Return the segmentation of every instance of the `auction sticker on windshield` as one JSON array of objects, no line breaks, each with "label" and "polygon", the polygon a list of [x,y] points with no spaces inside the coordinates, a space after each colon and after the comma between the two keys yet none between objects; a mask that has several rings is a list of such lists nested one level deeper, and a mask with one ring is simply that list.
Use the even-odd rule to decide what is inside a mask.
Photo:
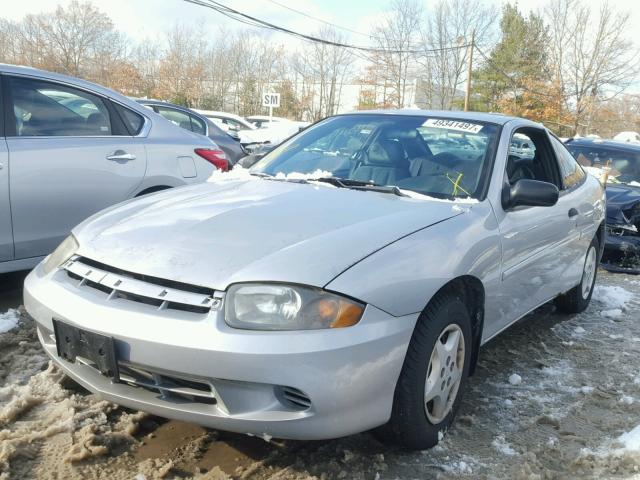
[{"label": "auction sticker on windshield", "polygon": [[483,125],[453,120],[437,119],[430,118],[426,120],[423,124],[424,127],[428,127],[461,131],[472,133],[478,133],[483,127]]}]

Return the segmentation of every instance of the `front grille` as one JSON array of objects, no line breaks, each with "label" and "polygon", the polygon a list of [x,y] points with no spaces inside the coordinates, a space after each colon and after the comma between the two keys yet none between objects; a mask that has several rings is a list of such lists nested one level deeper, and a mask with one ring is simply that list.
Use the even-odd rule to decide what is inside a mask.
[{"label": "front grille", "polygon": [[138,303],[145,304],[160,310],[171,309],[201,314],[205,314],[221,306],[221,298],[215,296],[216,291],[199,286],[138,274],[109,266],[84,257],[75,257],[65,263],[62,268],[66,271],[68,277],[77,281],[79,288],[91,288],[105,293],[108,299],[123,299]]},{"label": "front grille", "polygon": [[298,389],[291,387],[284,386],[280,388],[280,393],[283,399],[288,406],[297,409],[301,410],[305,410],[311,407],[311,400],[305,393]]},{"label": "front grille", "polygon": [[125,383],[148,390],[160,393],[164,399],[176,401],[202,403],[214,405],[217,404],[217,399],[211,385],[203,381],[180,377],[174,375],[149,371],[148,369],[136,366],[123,362],[118,363],[120,380]]}]

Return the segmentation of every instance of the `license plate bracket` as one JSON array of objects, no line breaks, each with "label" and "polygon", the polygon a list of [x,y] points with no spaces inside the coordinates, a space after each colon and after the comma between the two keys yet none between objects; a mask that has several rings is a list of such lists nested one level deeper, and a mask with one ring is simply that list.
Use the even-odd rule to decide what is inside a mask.
[{"label": "license plate bracket", "polygon": [[112,337],[107,336],[81,329],[63,322],[59,320],[53,319],[54,332],[58,356],[64,360],[72,363],[76,362],[77,357],[81,357],[93,363],[95,367],[99,370],[101,374],[112,379],[112,381],[119,381],[119,373],[114,341]]}]

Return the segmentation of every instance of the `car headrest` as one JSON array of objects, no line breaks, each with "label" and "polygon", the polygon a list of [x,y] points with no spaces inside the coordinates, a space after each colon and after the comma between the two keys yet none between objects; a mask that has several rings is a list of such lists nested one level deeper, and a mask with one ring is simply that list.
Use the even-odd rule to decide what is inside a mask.
[{"label": "car headrest", "polygon": [[89,127],[98,130],[102,133],[106,132],[109,128],[109,123],[104,115],[100,112],[95,112],[88,116],[86,121],[87,127]]},{"label": "car headrest", "polygon": [[382,139],[375,142],[369,147],[368,152],[367,164],[377,164],[377,165],[393,167],[399,164],[404,160],[404,151],[401,145],[396,141],[386,139]]}]

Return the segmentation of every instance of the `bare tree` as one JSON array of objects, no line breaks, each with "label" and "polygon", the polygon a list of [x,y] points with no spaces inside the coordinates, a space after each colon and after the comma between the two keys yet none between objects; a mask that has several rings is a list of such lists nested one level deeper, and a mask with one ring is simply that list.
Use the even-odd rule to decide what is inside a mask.
[{"label": "bare tree", "polygon": [[[351,67],[353,59],[353,53],[345,48],[325,43],[309,43],[302,51],[295,54],[291,64],[295,72],[299,74],[302,81],[302,88],[305,93],[303,107],[307,112],[310,119],[316,120],[336,113],[340,104],[342,93],[342,87],[348,75],[352,73]],[[324,28],[314,34],[316,37],[336,43],[344,43],[346,39],[332,28]]]},{"label": "bare tree", "polygon": [[618,12],[606,2],[596,11],[589,5],[579,0],[551,0],[545,10],[546,18],[552,33],[552,52],[556,67],[556,77],[561,81],[568,104],[573,104],[574,112],[574,133],[578,133],[580,128],[588,127],[589,114],[595,104],[604,98],[616,96],[625,90],[635,81],[640,70],[640,52],[628,36],[631,26],[629,12]]},{"label": "bare tree", "polygon": [[19,26],[13,22],[0,18],[0,62],[5,63],[18,63],[19,61],[17,35],[18,37]]},{"label": "bare tree", "polygon": [[498,15],[495,5],[482,3],[475,0],[439,0],[428,13],[428,17],[421,30],[421,44],[423,51],[420,59],[427,80],[421,84],[429,106],[446,110],[451,108],[456,93],[466,79],[469,49],[463,45],[470,43],[474,31],[476,45],[483,47],[491,42],[493,26]]},{"label": "bare tree", "polygon": [[371,61],[380,66],[379,70],[385,73],[383,80],[392,90],[393,98],[392,104],[398,108],[404,107],[406,103],[407,84],[410,72],[416,56],[416,47],[418,41],[422,12],[421,4],[416,0],[392,0],[391,9],[387,13],[382,23],[373,29],[372,36],[381,50],[379,54],[372,56]]},{"label": "bare tree", "polygon": [[24,47],[29,50],[31,55],[35,54],[39,62],[43,63],[46,68],[52,69],[76,76],[83,75],[83,69],[89,61],[97,56],[99,52],[113,44],[114,34],[114,26],[110,18],[90,3],[80,3],[74,0],[65,8],[59,5],[53,14],[46,14],[28,15],[24,20],[23,37]]}]

